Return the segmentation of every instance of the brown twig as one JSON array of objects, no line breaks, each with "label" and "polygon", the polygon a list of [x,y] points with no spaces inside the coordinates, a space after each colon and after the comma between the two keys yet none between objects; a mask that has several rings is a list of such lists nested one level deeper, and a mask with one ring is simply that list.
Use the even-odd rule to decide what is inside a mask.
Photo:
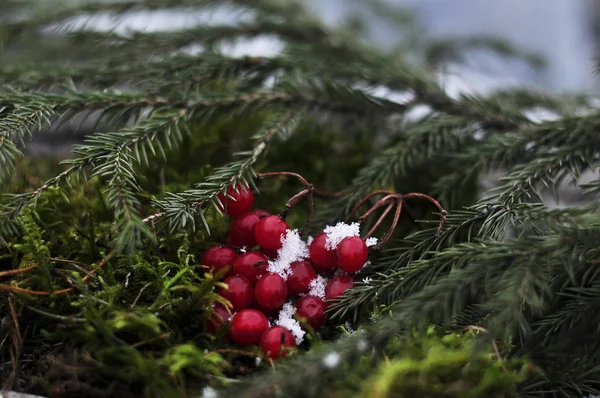
[{"label": "brown twig", "polygon": [[0,272],[0,277],[9,276],[13,275],[27,272],[38,267],[37,265],[33,265],[28,267],[12,270],[11,270]]},{"label": "brown twig", "polygon": [[314,197],[329,199],[344,196],[346,193],[326,193],[318,190],[302,176],[299,174],[291,172],[269,172],[267,173],[261,173],[257,174],[257,179],[264,179],[264,178],[281,176],[288,177],[293,177],[299,180],[304,187],[305,188],[288,200],[283,211],[279,215],[282,220],[286,219],[292,207],[296,205],[305,199],[307,200],[308,206],[308,215],[305,223],[300,235],[303,236],[308,229],[314,213]]},{"label": "brown twig", "polygon": [[[17,293],[21,293],[33,295],[37,296],[58,295],[72,292],[75,288],[75,286],[71,286],[71,287],[54,291],[53,292],[32,290],[4,284],[0,284],[0,291],[5,291]],[[113,256],[117,253],[117,249],[113,249],[97,266],[94,270],[89,271],[86,276],[82,277],[82,282],[88,281],[98,270],[102,269]],[[34,268],[36,266],[31,266],[30,269]],[[21,271],[19,270],[12,270],[15,271]],[[5,272],[11,272],[10,270]]]},{"label": "brown twig", "polygon": [[358,218],[358,223],[361,224],[374,213],[378,209],[385,206],[385,209],[365,236],[365,238],[370,238],[395,205],[396,209],[394,213],[394,217],[389,229],[384,236],[374,248],[378,249],[388,241],[392,235],[399,221],[401,215],[403,211],[409,215],[413,222],[416,221],[406,202],[407,199],[424,199],[434,204],[441,213],[441,217],[437,232],[438,236],[446,220],[447,213],[442,207],[438,201],[427,195],[419,193],[397,194],[387,190],[380,190],[370,193],[358,202],[350,212],[347,221],[356,214],[356,213],[364,204],[369,202],[371,198],[381,195],[386,195],[380,199]]}]

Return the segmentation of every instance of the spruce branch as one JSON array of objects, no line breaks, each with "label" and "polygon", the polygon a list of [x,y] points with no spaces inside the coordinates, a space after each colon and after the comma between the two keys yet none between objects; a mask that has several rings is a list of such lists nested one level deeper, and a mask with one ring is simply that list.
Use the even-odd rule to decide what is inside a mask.
[{"label": "spruce branch", "polygon": [[[362,282],[357,282],[356,286],[331,307],[332,317],[336,319],[351,316],[355,319],[361,314],[369,310],[374,303],[389,305],[394,302],[418,293],[439,278],[445,278],[453,267],[460,267],[460,261],[438,262],[428,258],[447,248],[451,249],[462,243],[472,242],[485,235],[490,242],[495,242],[493,239],[512,228],[522,225],[546,225],[575,225],[582,222],[590,212],[590,208],[549,210],[541,204],[520,203],[510,207],[506,206],[478,205],[462,211],[452,211],[448,215],[445,227],[438,236],[436,228],[419,231],[406,237],[398,248],[385,251],[384,256],[366,269],[368,279]],[[493,230],[497,233],[491,237],[481,232],[488,228]],[[485,256],[483,248],[480,255]]]},{"label": "spruce branch", "polygon": [[267,150],[269,142],[278,134],[284,131],[289,133],[294,130],[298,122],[300,115],[294,115],[290,112],[284,112],[271,117],[265,122],[261,130],[254,135],[253,139],[255,143],[252,150],[239,152],[233,155],[239,159],[217,169],[203,182],[196,184],[194,188],[181,193],[167,193],[166,199],[154,201],[153,205],[158,208],[160,212],[146,218],[144,222],[157,222],[165,218],[170,231],[188,227],[194,230],[197,216],[199,216],[206,231],[210,232],[204,213],[209,206],[214,207],[220,214],[222,206],[217,197],[220,192],[224,192],[228,186],[240,183],[250,186],[254,186],[255,173],[253,169],[254,165]]}]

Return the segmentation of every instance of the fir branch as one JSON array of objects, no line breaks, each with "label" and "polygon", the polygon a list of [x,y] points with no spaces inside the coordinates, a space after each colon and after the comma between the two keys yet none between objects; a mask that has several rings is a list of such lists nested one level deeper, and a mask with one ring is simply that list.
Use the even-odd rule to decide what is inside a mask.
[{"label": "fir branch", "polygon": [[370,191],[377,187],[383,187],[394,186],[397,179],[406,176],[420,166],[424,166],[428,160],[439,155],[442,151],[458,151],[473,140],[473,134],[478,130],[476,125],[469,125],[469,121],[461,117],[455,117],[442,115],[431,117],[424,121],[415,125],[404,133],[399,142],[381,152],[369,165],[360,170],[348,191],[353,193],[348,199],[344,198],[347,213],[356,203]]},{"label": "fir branch", "polygon": [[[416,294],[439,279],[447,276],[452,267],[460,267],[460,261],[440,262],[427,259],[447,247],[451,249],[462,242],[472,242],[476,237],[487,236],[481,232],[491,228],[499,234],[520,225],[563,225],[575,225],[582,222],[590,212],[590,208],[547,210],[543,205],[522,203],[511,207],[504,206],[478,205],[463,211],[455,211],[448,214],[447,221],[441,234],[437,235],[437,227],[417,232],[405,238],[400,247],[385,252],[386,255],[367,268],[368,277],[366,281],[360,282],[339,301],[332,305],[331,310],[333,319],[348,317],[351,313],[355,319],[376,303],[388,305],[400,299]],[[493,237],[487,237],[489,242],[494,242]],[[482,249],[480,254],[484,256],[486,252]]]},{"label": "fir branch", "polygon": [[168,193],[165,199],[152,202],[154,206],[162,211],[146,218],[144,222],[156,222],[166,218],[168,229],[172,231],[188,227],[195,230],[195,217],[199,216],[205,229],[210,232],[204,213],[207,207],[212,206],[220,212],[220,203],[217,198],[218,193],[225,191],[227,187],[241,182],[250,186],[254,185],[255,172],[253,166],[265,152],[274,136],[284,131],[290,132],[294,130],[298,121],[299,115],[293,116],[290,112],[274,116],[265,122],[262,129],[255,134],[253,138],[255,144],[252,150],[240,152],[233,155],[239,159],[217,169],[203,182],[196,184],[193,189],[180,193]]}]

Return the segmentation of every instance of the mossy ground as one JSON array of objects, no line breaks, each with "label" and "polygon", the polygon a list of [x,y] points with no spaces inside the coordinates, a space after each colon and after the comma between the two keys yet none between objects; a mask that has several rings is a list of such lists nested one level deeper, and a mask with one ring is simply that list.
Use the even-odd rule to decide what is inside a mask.
[{"label": "mossy ground", "polygon": [[[227,221],[214,212],[207,212],[211,236],[201,229],[170,234],[162,232],[157,245],[145,247],[130,255],[114,255],[111,247],[113,236],[113,215],[103,203],[103,181],[93,179],[86,182],[73,182],[71,187],[49,189],[39,200],[36,207],[24,212],[22,237],[5,243],[0,249],[0,271],[6,271],[33,267],[29,271],[5,277],[2,283],[35,291],[52,292],[73,286],[73,291],[62,294],[37,295],[3,292],[0,299],[2,313],[1,374],[5,388],[58,397],[166,397],[197,396],[206,385],[219,385],[227,380],[266,370],[272,364],[260,359],[259,350],[231,346],[222,336],[211,336],[204,331],[211,304],[220,298],[214,293],[217,282],[205,273],[199,262],[202,251],[221,240],[227,231]],[[526,368],[521,364],[499,362],[489,344],[483,352],[473,354],[473,334],[430,333],[425,336],[400,339],[389,344],[386,360],[375,367],[367,355],[358,369],[348,369],[348,378],[334,381],[323,396],[398,397],[459,397],[500,396],[513,390]],[[366,164],[377,147],[366,132],[348,138],[340,128],[323,128],[316,132],[307,124],[305,131],[272,143],[269,154],[257,171],[292,171],[303,175],[322,190],[332,192],[342,189],[350,183],[357,169]],[[210,174],[213,169],[229,161],[233,152],[248,147],[251,133],[260,121],[259,117],[252,120],[221,121],[208,128],[200,126],[192,128],[194,135],[167,157],[169,162],[158,161],[140,173],[143,189],[142,205],[148,212],[151,199],[159,198],[166,192],[187,189]],[[21,159],[10,187],[5,187],[4,192],[22,192],[34,189],[58,171],[57,159]],[[295,181],[275,179],[261,182],[256,206],[275,212],[281,211],[286,200],[301,189]],[[432,177],[442,169],[433,162],[413,179],[401,182],[407,191],[428,191]],[[296,228],[303,224],[307,211],[300,206],[292,211],[288,222]],[[331,327],[323,333],[322,339],[340,338],[344,332],[342,328]],[[465,205],[474,199],[474,191],[457,193]],[[299,350],[322,342],[316,337]]]}]

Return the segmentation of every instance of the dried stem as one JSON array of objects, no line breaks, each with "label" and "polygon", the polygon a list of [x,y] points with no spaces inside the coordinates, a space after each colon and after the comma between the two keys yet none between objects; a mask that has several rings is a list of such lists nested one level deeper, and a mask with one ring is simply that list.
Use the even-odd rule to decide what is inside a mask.
[{"label": "dried stem", "polygon": [[306,179],[297,173],[289,172],[269,172],[267,173],[259,173],[257,176],[258,179],[263,179],[269,177],[278,177],[276,176],[293,177],[298,179],[305,188],[288,200],[283,211],[279,215],[282,220],[285,220],[291,208],[301,202],[302,200],[307,199],[308,209],[308,215],[304,226],[299,236],[304,236],[310,224],[314,213],[314,197],[329,199],[344,196],[346,193],[335,193],[331,194],[316,190],[313,184],[309,183]]}]

